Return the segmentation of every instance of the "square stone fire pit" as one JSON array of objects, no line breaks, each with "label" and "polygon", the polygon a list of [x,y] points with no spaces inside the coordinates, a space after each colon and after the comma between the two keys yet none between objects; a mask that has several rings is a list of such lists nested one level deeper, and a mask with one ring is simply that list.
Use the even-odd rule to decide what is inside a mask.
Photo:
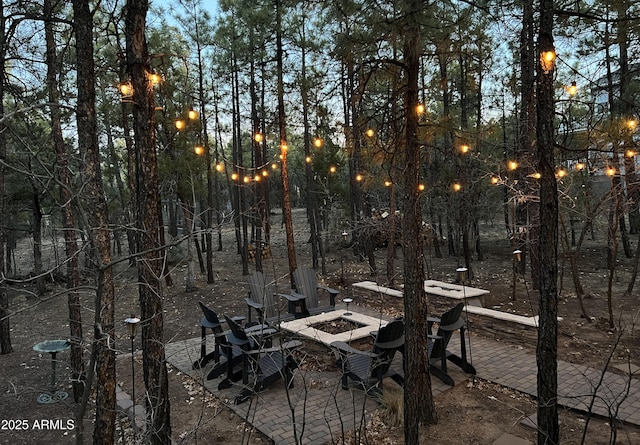
[{"label": "square stone fire pit", "polygon": [[[294,333],[306,338],[328,345],[334,341],[341,341],[348,342],[369,336],[372,332],[377,331],[389,322],[377,318],[351,311],[349,315],[345,315],[345,310],[336,310],[317,315],[281,323],[280,325],[281,329]],[[323,331],[317,327],[323,323],[344,320],[354,323],[357,327],[353,329],[338,333],[331,333]]]}]

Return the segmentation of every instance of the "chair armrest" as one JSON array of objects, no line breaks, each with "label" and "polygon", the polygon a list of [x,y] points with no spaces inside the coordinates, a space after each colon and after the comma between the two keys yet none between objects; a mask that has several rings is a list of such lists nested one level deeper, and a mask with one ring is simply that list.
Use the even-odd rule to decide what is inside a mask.
[{"label": "chair armrest", "polygon": [[340,291],[335,289],[324,286],[318,286],[317,289],[325,290],[329,293],[330,301],[330,305],[335,307],[335,300],[336,296],[340,293]]},{"label": "chair armrest", "polygon": [[340,291],[329,287],[323,286],[318,286],[318,289],[324,290],[332,294],[336,295],[340,293]]},{"label": "chair armrest", "polygon": [[296,348],[302,346],[302,341],[293,340],[281,344],[276,346],[274,346],[267,348],[260,348],[251,350],[243,351],[244,354],[251,356],[253,355],[266,354],[283,351],[289,351]]},{"label": "chair armrest", "polygon": [[297,302],[306,299],[304,295],[296,293],[297,292],[292,291],[291,294],[276,293],[274,295],[285,298],[286,299],[291,302]]},{"label": "chair armrest", "polygon": [[271,326],[266,324],[257,324],[259,325],[255,325],[248,327],[243,328],[248,335],[253,335],[254,333],[258,333],[258,335],[265,332],[265,331],[269,330],[269,334],[272,329],[276,329]]},{"label": "chair armrest", "polygon": [[341,356],[345,356],[351,354],[356,355],[361,355],[370,357],[374,358],[378,356],[379,354],[371,352],[362,351],[354,348],[345,342],[341,341],[335,341],[331,343],[330,342],[330,346],[336,350]]},{"label": "chair armrest", "polygon": [[449,325],[440,325],[439,328],[445,331],[454,331],[459,329],[464,326],[464,320],[460,317],[457,321]]},{"label": "chair armrest", "polygon": [[252,307],[256,309],[262,309],[264,308],[264,304],[259,303],[247,297],[245,300],[248,306]]}]

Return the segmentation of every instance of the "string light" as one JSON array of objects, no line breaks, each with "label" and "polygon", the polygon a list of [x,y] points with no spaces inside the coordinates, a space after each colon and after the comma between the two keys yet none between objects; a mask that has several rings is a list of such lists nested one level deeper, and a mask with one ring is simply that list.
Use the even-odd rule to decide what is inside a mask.
[{"label": "string light", "polygon": [[258,132],[259,133],[255,133],[254,138],[254,140],[258,143],[259,143],[263,142],[264,138],[263,134]]},{"label": "string light", "polygon": [[194,150],[195,154],[199,156],[203,154],[205,151],[204,147],[201,145],[196,145],[194,148]]},{"label": "string light", "polygon": [[197,111],[192,108],[190,108],[188,112],[188,116],[189,120],[195,120],[198,118],[199,114]]},{"label": "string light", "polygon": [[311,156],[306,156],[305,161],[308,164],[312,162],[312,160]]},{"label": "string light", "polygon": [[585,168],[585,164],[581,162],[578,162],[576,165],[576,169],[577,171],[581,171]]},{"label": "string light", "polygon": [[540,62],[544,73],[547,74],[553,70],[555,62],[556,57],[556,53],[552,49],[547,51],[543,51],[540,56]]},{"label": "string light", "polygon": [[149,73],[148,76],[148,78],[152,85],[157,85],[161,82],[162,78],[161,76],[155,73]]},{"label": "string light", "polygon": [[462,185],[459,183],[454,183],[452,186],[453,191],[458,192],[462,189]]},{"label": "string light", "polygon": [[373,137],[375,133],[373,129],[370,128],[366,130],[366,134],[369,138]]},{"label": "string light", "polygon": [[362,174],[356,174],[355,179],[358,182],[360,182],[364,179],[363,178]]},{"label": "string light", "polygon": [[216,171],[218,172],[222,172],[224,167],[223,166],[221,163],[216,163],[215,168]]},{"label": "string light", "polygon": [[512,160],[507,163],[509,170],[516,170],[518,167],[518,162]]},{"label": "string light", "polygon": [[120,92],[120,94],[124,97],[131,97],[133,94],[133,88],[131,83],[129,82],[124,82],[119,84],[118,88]]},{"label": "string light", "polygon": [[329,168],[329,172],[332,173],[336,173],[337,169],[336,166],[332,165]]},{"label": "string light", "polygon": [[490,180],[490,181],[493,185],[497,185],[499,183],[500,179],[498,176],[492,176]]},{"label": "string light", "polygon": [[175,122],[175,126],[178,131],[180,131],[184,129],[186,125],[184,121],[182,120],[176,120]]},{"label": "string light", "polygon": [[460,147],[460,151],[462,154],[466,154],[470,150],[470,146],[466,144],[462,144]]},{"label": "string light", "polygon": [[422,192],[423,191],[427,188],[426,187],[424,184],[419,184],[418,187],[418,191]]},{"label": "string light", "polygon": [[316,137],[313,142],[313,145],[317,148],[319,149],[320,148],[323,146],[323,142],[322,138],[318,137]]},{"label": "string light", "polygon": [[424,104],[418,104],[416,107],[416,111],[418,115],[424,114],[425,110],[425,108]]}]

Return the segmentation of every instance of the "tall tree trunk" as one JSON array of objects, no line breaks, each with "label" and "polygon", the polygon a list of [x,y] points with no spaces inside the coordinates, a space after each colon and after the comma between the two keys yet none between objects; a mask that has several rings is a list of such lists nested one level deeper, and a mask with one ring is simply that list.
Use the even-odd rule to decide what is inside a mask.
[{"label": "tall tree trunk", "polygon": [[46,293],[46,287],[45,278],[43,274],[42,251],[42,211],[40,203],[40,193],[35,182],[31,164],[31,159],[29,158],[28,163],[29,175],[32,194],[32,206],[33,228],[33,248],[34,274],[36,278],[36,288],[38,296],[41,297]]},{"label": "tall tree trunk", "polygon": [[[537,289],[537,270],[534,260],[534,251],[537,247],[533,244],[534,240],[527,229],[531,228],[530,217],[533,212],[533,204],[528,200],[521,199],[522,196],[531,196],[533,192],[531,182],[528,177],[533,171],[533,156],[535,140],[536,117],[535,110],[535,72],[536,54],[534,36],[534,2],[524,1],[523,6],[523,21],[520,39],[520,59],[521,81],[520,110],[518,126],[518,138],[515,156],[520,168],[513,172],[515,192],[518,196],[513,200],[515,207],[512,240],[513,248],[522,251],[522,258],[518,265],[520,274],[524,275],[526,271],[527,258],[531,257],[531,270],[533,286]],[[528,238],[531,243],[526,243]]]},{"label": "tall tree trunk", "polygon": [[[307,218],[309,222],[310,232],[310,238],[312,257],[312,265],[313,269],[318,269],[319,263],[319,246],[320,220],[316,218],[318,216],[317,207],[317,196],[316,185],[313,176],[311,145],[311,139],[309,117],[309,82],[307,78],[307,66],[306,59],[307,55],[306,24],[306,20],[303,15],[301,26],[303,35],[301,46],[301,74],[300,90],[302,105],[302,109],[304,138],[305,170],[307,190]],[[326,273],[326,271],[323,264],[323,273]]]},{"label": "tall tree trunk", "polygon": [[539,289],[540,293],[539,328],[536,354],[538,367],[537,382],[538,407],[537,411],[538,429],[538,445],[554,445],[559,443],[558,405],[557,394],[557,342],[558,328],[557,324],[558,302],[557,280],[558,276],[557,256],[558,240],[558,193],[555,175],[554,140],[554,66],[543,62],[545,53],[550,52],[555,55],[553,36],[553,0],[540,0],[540,22],[538,42],[538,53],[541,61],[537,64],[537,118],[538,170],[541,174],[540,183],[540,223],[538,248],[540,276]]},{"label": "tall tree trunk", "polygon": [[[5,241],[7,241],[4,205],[5,183],[5,166],[7,147],[4,103],[5,83],[7,66],[5,62],[6,57],[7,43],[7,38],[5,30],[5,24],[4,5],[0,3],[0,60],[2,63],[2,71],[0,74],[0,182],[0,273],[4,274],[5,270]],[[0,354],[7,354],[13,352],[13,348],[11,344],[10,329],[9,305],[6,281],[0,278]]]},{"label": "tall tree trunk", "polygon": [[418,116],[417,112],[418,98],[419,59],[421,48],[420,26],[417,15],[423,4],[418,0],[408,1],[407,19],[403,27],[404,37],[404,45],[403,50],[407,81],[405,96],[405,120],[406,124],[403,202],[404,206],[403,231],[404,277],[405,340],[404,428],[405,444],[413,445],[418,443],[418,427],[420,423],[427,424],[436,422],[436,416],[428,367],[428,351],[425,330],[427,323],[427,300],[424,290],[424,255],[422,247],[422,221],[419,185],[421,153],[417,132],[418,128]]},{"label": "tall tree trunk", "polygon": [[78,251],[73,210],[75,206],[74,198],[71,192],[72,184],[69,168],[69,156],[64,141],[62,129],[62,113],[58,106],[60,98],[59,88],[57,83],[58,69],[55,38],[53,28],[53,13],[51,0],[45,0],[43,5],[46,46],[47,78],[47,88],[49,96],[49,101],[52,105],[50,110],[51,118],[52,137],[56,158],[55,168],[57,178],[60,183],[60,199],[67,269],[67,279],[69,320],[71,347],[71,364],[74,399],[77,403],[83,394],[85,378],[82,343],[83,339],[81,305],[78,289],[80,282],[80,276],[78,266]]},{"label": "tall tree trunk", "polygon": [[163,338],[162,278],[164,250],[161,243],[159,201],[157,155],[156,156],[153,87],[147,75],[151,72],[150,62],[145,34],[146,18],[149,2],[145,0],[128,0],[126,9],[127,70],[130,74],[133,86],[133,122],[136,158],[136,221],[138,232],[137,246],[141,256],[138,261],[139,295],[141,309],[142,329],[143,372],[146,391],[147,425],[148,441],[152,444],[171,444],[170,407],[168,389],[168,379]]},{"label": "tall tree trunk", "polygon": [[111,444],[115,442],[116,399],[115,394],[115,373],[114,286],[110,252],[110,239],[108,211],[101,174],[95,103],[95,72],[93,56],[93,23],[88,0],[73,0],[74,21],[76,38],[78,96],[76,117],[80,155],[84,162],[82,173],[87,224],[97,266],[97,292],[95,303],[94,347],[96,351],[96,370],[97,374],[96,397],[96,418],[93,438],[94,444]]},{"label": "tall tree trunk", "polygon": [[276,0],[276,52],[277,74],[277,84],[278,118],[281,161],[281,166],[283,210],[283,216],[285,228],[291,288],[295,288],[295,282],[293,277],[293,273],[297,267],[297,262],[292,220],[292,210],[290,196],[287,160],[288,150],[286,131],[286,117],[284,103],[283,57],[282,36],[282,4],[281,0]]}]

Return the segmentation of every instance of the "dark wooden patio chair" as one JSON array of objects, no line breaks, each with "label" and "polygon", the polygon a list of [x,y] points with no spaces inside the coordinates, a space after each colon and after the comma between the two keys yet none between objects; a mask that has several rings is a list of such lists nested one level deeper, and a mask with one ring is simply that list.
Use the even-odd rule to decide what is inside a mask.
[{"label": "dark wooden patio chair", "polygon": [[[250,325],[254,323],[252,319],[252,312],[256,311],[259,323],[266,324],[282,321],[288,321],[294,319],[295,306],[300,305],[304,297],[300,295],[293,295],[278,293],[275,292],[274,282],[268,282],[262,272],[256,271],[248,278],[249,290],[249,295],[245,299],[248,309],[248,324]],[[287,313],[283,312],[277,303],[280,298],[287,300]]]},{"label": "dark wooden patio chair", "polygon": [[[303,316],[314,315],[324,312],[335,310],[335,300],[340,291],[327,287],[318,286],[316,275],[316,271],[300,265],[294,272],[294,279],[296,286],[296,291],[294,295],[302,294],[305,298],[302,307]],[[326,291],[329,295],[329,305],[320,306],[319,301],[319,290]]]},{"label": "dark wooden patio chair", "polygon": [[[476,374],[475,368],[467,361],[466,354],[465,329],[465,321],[462,316],[462,312],[464,308],[464,303],[460,303],[447,311],[439,318],[428,318],[428,334],[429,368],[431,373],[445,383],[454,386],[455,382],[447,372],[447,360],[457,365],[464,371],[471,374]],[[460,356],[454,354],[447,350],[448,345],[453,333],[458,330],[460,331],[461,351]],[[432,327],[434,323],[438,323],[438,329],[436,334],[432,334]]]},{"label": "dark wooden patio chair", "polygon": [[375,341],[371,351],[362,351],[354,348],[344,342],[339,341],[330,343],[337,356],[337,362],[341,369],[341,381],[343,389],[349,389],[348,380],[351,379],[367,392],[380,390],[382,381],[386,377],[390,377],[399,384],[403,385],[403,376],[399,373],[391,370],[391,364],[397,351],[403,351],[404,341],[404,322],[401,318],[391,322],[381,328],[375,335]]},{"label": "dark wooden patio chair", "polygon": [[[210,361],[214,362],[213,368],[208,372],[207,379],[212,379],[221,376],[228,368],[227,362],[232,367],[240,363],[242,358],[240,349],[227,347],[229,343],[227,339],[227,335],[229,331],[223,329],[224,320],[220,320],[217,313],[201,302],[198,302],[200,308],[203,313],[201,320],[201,339],[200,358],[195,361],[192,365],[193,369],[200,369],[206,366]],[[210,329],[214,337],[214,342],[213,351],[207,353],[206,339],[207,333],[207,329]],[[269,327],[262,325],[257,325],[249,328],[256,331]],[[244,317],[233,317],[231,319],[237,322],[244,320]],[[224,361],[220,360],[224,357]]]},{"label": "dark wooden patio chair", "polygon": [[[220,344],[225,341],[224,331],[222,327],[222,323],[215,312],[199,301],[198,303],[203,313],[201,320],[201,347],[200,358],[192,364],[193,369],[199,369],[203,367],[212,360],[216,363],[218,363],[220,358]],[[207,329],[210,329],[214,337],[214,348],[212,352],[207,353],[206,341]]]},{"label": "dark wooden patio chair", "polygon": [[[276,329],[271,328],[251,333],[244,329],[237,323],[225,316],[230,332],[227,336],[229,343],[242,350],[242,368],[240,373],[244,387],[241,392],[234,400],[234,404],[239,404],[249,399],[254,394],[268,387],[278,380],[282,379],[288,388],[293,387],[293,370],[297,368],[297,363],[291,352],[302,344],[300,341],[290,341],[278,344],[271,343]],[[227,377],[239,380],[236,374]]]}]

